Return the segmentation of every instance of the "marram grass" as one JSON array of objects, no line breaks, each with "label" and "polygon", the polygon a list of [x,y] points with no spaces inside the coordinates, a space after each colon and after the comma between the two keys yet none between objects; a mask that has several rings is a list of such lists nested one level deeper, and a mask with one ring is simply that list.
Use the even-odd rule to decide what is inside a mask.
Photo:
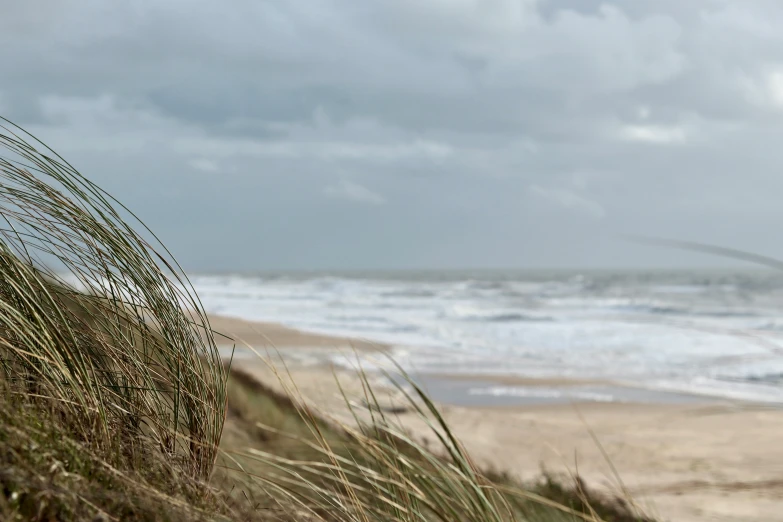
[{"label": "marram grass", "polygon": [[[74,419],[84,418],[90,435],[110,439],[120,433],[143,433],[169,454],[186,454],[189,473],[206,479],[212,471],[225,417],[225,372],[212,336],[200,333],[209,330],[207,317],[182,271],[151,233],[145,239],[130,226],[133,215],[42,143],[5,120],[0,120],[0,282],[0,342],[4,375],[16,394],[56,403]],[[81,287],[78,293],[69,285],[75,282]]]}]

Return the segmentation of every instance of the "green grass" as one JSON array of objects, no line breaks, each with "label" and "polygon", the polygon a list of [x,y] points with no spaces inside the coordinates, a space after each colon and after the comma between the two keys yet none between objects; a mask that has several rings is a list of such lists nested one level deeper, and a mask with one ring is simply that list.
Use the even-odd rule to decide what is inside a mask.
[{"label": "green grass", "polygon": [[83,437],[82,426],[75,426],[55,408],[45,408],[38,402],[5,401],[0,409],[0,483],[3,493],[0,497],[0,520],[135,520],[146,521],[215,520],[230,512],[218,493],[207,488],[200,482],[182,473],[183,465],[160,452],[153,446],[138,440],[118,439],[112,444],[98,444]]},{"label": "green grass", "polygon": [[[164,247],[137,221],[133,229],[134,215],[86,179],[51,150],[7,121],[0,133],[0,213],[5,220],[0,230],[0,513],[4,520],[257,520],[398,521],[555,522],[579,520],[643,521],[621,502],[598,498],[579,483],[566,488],[551,480],[525,485],[478,470],[427,396],[417,389],[408,402],[429,425],[436,444],[423,447],[381,412],[354,411],[355,423],[339,426],[312,413],[295,394],[282,395],[222,364],[205,314],[185,275]],[[365,403],[376,402],[365,378]],[[80,289],[72,288],[61,274],[80,282]]]}]

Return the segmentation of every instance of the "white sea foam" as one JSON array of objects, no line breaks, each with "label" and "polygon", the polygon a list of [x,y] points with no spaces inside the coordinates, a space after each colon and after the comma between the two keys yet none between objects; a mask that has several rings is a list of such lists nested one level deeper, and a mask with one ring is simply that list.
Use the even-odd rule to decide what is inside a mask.
[{"label": "white sea foam", "polygon": [[521,387],[507,386],[494,386],[484,388],[471,388],[468,392],[469,395],[486,395],[496,397],[517,397],[537,399],[547,399],[564,400],[577,402],[581,401],[604,402],[615,402],[623,399],[611,394],[584,390],[573,390],[554,388]]}]

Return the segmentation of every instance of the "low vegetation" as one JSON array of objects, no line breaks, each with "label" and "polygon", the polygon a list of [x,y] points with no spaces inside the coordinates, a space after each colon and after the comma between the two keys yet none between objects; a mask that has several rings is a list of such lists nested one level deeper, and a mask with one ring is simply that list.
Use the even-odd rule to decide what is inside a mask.
[{"label": "low vegetation", "polygon": [[[0,516],[4,520],[237,520],[418,521],[510,521],[553,522],[578,520],[643,521],[624,501],[597,498],[578,481],[568,488],[550,479],[524,487],[505,476],[480,472],[431,402],[416,387],[409,403],[428,422],[437,444],[422,446],[376,407],[355,412],[355,422],[342,426],[313,414],[296,395],[281,395],[221,361],[206,315],[184,274],[165,249],[132,214],[33,137],[6,121],[0,128],[0,212],[4,225],[0,227]],[[374,404],[372,390],[366,386],[365,403]]]}]

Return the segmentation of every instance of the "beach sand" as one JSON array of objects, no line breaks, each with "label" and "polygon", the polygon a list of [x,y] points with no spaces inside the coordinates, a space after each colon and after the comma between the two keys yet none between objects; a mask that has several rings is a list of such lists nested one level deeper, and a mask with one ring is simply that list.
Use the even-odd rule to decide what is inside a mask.
[{"label": "beach sand", "polygon": [[[783,521],[783,445],[779,444],[783,426],[783,409],[740,403],[710,401],[706,400],[686,403],[649,404],[621,403],[533,404],[499,407],[440,406],[445,418],[479,465],[496,471],[506,471],[524,480],[536,479],[543,469],[555,473],[579,473],[589,486],[631,496],[641,506],[661,520],[684,521]],[[248,358],[242,360],[241,369],[272,387],[294,389],[320,412],[347,422],[346,408],[335,381],[336,376],[350,397],[362,398],[360,382],[352,372],[324,365],[289,366],[283,378],[263,362]],[[272,344],[282,353],[299,349],[380,350],[377,344],[303,333],[275,325],[212,317],[213,328],[240,337],[262,352]],[[595,382],[508,377],[497,377],[497,383],[507,385],[561,387],[602,384]],[[422,439],[427,437],[426,426],[414,413],[398,413],[399,421]],[[379,381],[376,386],[382,404],[401,406],[399,395]],[[476,379],[469,375],[458,379]]]},{"label": "beach sand", "polygon": [[386,349],[385,345],[368,341],[332,336],[328,336],[304,332],[273,323],[254,322],[219,316],[209,316],[211,329],[223,335],[215,335],[215,340],[218,345],[227,348],[235,345],[240,349],[248,345],[257,349],[272,350],[276,348],[281,349],[330,349],[372,351],[382,351]]}]

